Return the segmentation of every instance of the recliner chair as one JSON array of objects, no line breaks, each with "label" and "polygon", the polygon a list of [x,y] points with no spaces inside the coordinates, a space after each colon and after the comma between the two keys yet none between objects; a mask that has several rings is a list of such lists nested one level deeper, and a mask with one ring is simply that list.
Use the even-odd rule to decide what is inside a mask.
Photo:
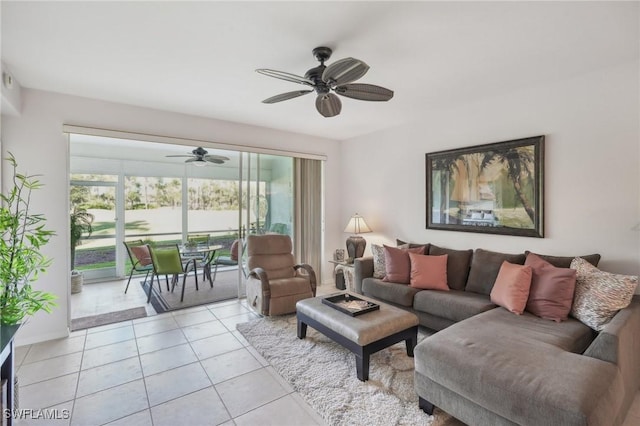
[{"label": "recliner chair", "polygon": [[291,238],[286,235],[268,234],[266,235],[249,235],[247,239],[248,266],[249,272],[246,285],[247,301],[252,308],[262,315],[281,315],[296,312],[296,301],[316,296],[316,277],[313,268],[306,264],[295,264],[293,255]]}]

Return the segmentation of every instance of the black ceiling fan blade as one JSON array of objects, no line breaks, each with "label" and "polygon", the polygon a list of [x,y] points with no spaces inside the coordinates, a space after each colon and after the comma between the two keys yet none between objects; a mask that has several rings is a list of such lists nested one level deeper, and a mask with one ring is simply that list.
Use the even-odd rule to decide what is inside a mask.
[{"label": "black ceiling fan blade", "polygon": [[339,86],[334,89],[337,94],[351,98],[366,101],[388,101],[393,97],[394,93],[393,91],[383,87],[369,84],[348,84]]},{"label": "black ceiling fan blade", "polygon": [[279,102],[297,97],[313,92],[313,90],[302,90],[296,91],[288,92],[276,95],[266,99],[261,102],[269,104]]},{"label": "black ceiling fan blade", "polygon": [[304,77],[299,76],[286,72],[268,69],[256,69],[256,72],[267,76],[276,78],[296,83],[303,84],[311,86],[314,86],[314,82]]},{"label": "black ceiling fan blade", "polygon": [[230,159],[230,158],[224,156],[209,154],[208,154],[203,157],[203,158],[208,161],[215,160],[222,161],[222,162],[231,160]]},{"label": "black ceiling fan blade", "polygon": [[338,86],[352,82],[360,78],[365,75],[369,68],[367,64],[357,59],[351,58],[346,58],[337,61],[328,66],[324,71],[322,76],[322,80],[331,86]]},{"label": "black ceiling fan blade", "polygon": [[316,107],[319,113],[325,117],[332,117],[340,114],[341,110],[341,101],[335,94],[331,93],[317,95],[316,103]]},{"label": "black ceiling fan blade", "polygon": [[178,157],[187,158],[194,157],[194,155],[188,154],[190,155],[184,154],[186,155],[167,155],[164,157]]},{"label": "black ceiling fan blade", "polygon": [[206,157],[205,156],[204,161],[211,163],[218,164],[224,164],[225,162],[226,161],[216,158],[210,158]]}]

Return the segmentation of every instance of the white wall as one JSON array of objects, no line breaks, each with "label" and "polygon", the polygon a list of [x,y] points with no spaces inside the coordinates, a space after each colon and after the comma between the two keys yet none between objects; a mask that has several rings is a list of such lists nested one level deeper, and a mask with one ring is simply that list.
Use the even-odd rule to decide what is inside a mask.
[{"label": "white wall", "polygon": [[[10,150],[16,157],[23,172],[42,174],[41,181],[47,186],[33,195],[33,211],[46,213],[49,228],[58,233],[44,249],[45,254],[53,259],[53,264],[34,286],[38,288],[58,294],[58,306],[51,314],[39,313],[24,326],[17,337],[18,345],[67,336],[69,279],[68,196],[68,141],[61,128],[65,124],[202,140],[327,155],[326,168],[326,200],[328,206],[336,205],[339,198],[340,161],[338,156],[339,146],[336,141],[227,122],[129,106],[46,92],[22,89],[22,113],[19,117],[2,116],[3,159]],[[330,230],[339,220],[337,212],[329,206],[326,210],[326,225]],[[331,248],[339,244],[339,238],[335,232],[327,234],[326,246]],[[331,276],[329,263],[325,262],[325,276]],[[9,171],[3,167],[4,183]]]},{"label": "white wall", "polygon": [[[429,242],[449,248],[478,248],[515,253],[530,250],[545,254],[576,255],[598,252],[602,254],[601,268],[612,272],[636,274],[640,272],[640,223],[639,82],[638,62],[575,77],[569,80],[529,89],[447,110],[425,111],[420,122],[346,141],[342,147],[342,158],[349,166],[342,169],[344,181],[349,182],[350,191],[342,193],[341,224],[355,211],[363,215],[375,233],[364,235],[369,242],[394,243],[395,238],[419,242]],[[425,153],[519,138],[546,134],[545,179],[545,239],[446,231],[426,230]]]}]

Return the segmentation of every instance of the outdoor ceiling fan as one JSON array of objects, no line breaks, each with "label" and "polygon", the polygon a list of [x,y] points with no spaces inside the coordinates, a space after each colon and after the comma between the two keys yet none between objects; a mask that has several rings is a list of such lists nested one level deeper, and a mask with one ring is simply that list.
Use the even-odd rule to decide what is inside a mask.
[{"label": "outdoor ceiling fan", "polygon": [[307,71],[303,77],[281,71],[266,69],[257,69],[256,72],[268,76],[312,87],[312,89],[287,92],[268,98],[261,102],[271,104],[301,96],[315,91],[317,93],[316,108],[320,114],[326,117],[332,117],[340,114],[342,105],[336,94],[354,99],[368,101],[389,101],[395,93],[387,88],[369,84],[350,84],[354,81],[359,79],[368,71],[369,67],[366,63],[354,58],[346,58],[337,61],[326,67],[323,63],[330,58],[332,51],[329,47],[318,47],[312,50],[315,57],[320,63],[320,65]]},{"label": "outdoor ceiling fan", "polygon": [[185,157],[189,158],[184,163],[191,163],[197,166],[205,166],[209,163],[222,164],[226,161],[230,160],[228,157],[216,155],[208,154],[208,152],[200,146],[192,151],[192,154],[178,155],[166,155],[166,157]]}]

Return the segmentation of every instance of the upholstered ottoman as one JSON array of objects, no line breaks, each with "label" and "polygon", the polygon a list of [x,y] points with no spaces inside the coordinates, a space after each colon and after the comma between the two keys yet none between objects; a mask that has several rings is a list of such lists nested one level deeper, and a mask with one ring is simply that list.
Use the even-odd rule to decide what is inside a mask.
[{"label": "upholstered ottoman", "polygon": [[386,304],[357,295],[361,299],[369,300],[380,305],[380,309],[353,317],[321,302],[323,297],[318,297],[301,300],[296,303],[297,319],[297,335],[301,340],[306,337],[307,325],[312,327],[341,345],[355,354],[357,375],[358,379],[362,381],[368,380],[370,355],[403,340],[406,342],[407,355],[413,358],[413,350],[417,343],[418,317],[414,314]]}]

